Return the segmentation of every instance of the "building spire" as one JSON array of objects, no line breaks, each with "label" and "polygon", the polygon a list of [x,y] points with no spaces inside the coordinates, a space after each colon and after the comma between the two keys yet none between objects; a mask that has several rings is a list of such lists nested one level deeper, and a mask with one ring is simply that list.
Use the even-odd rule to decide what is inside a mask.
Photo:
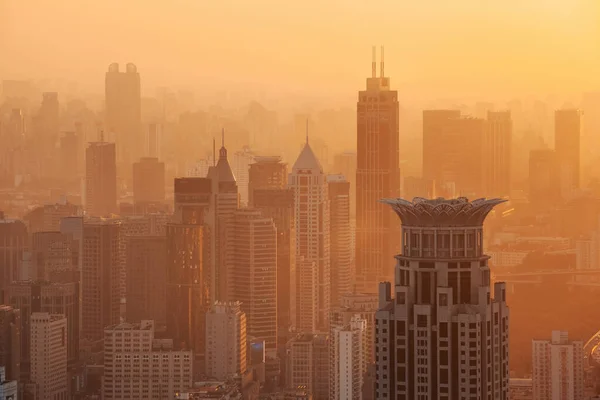
[{"label": "building spire", "polygon": [[375,78],[376,76],[376,47],[374,46],[372,46],[372,77]]},{"label": "building spire", "polygon": [[380,67],[380,77],[383,78],[385,77],[384,72],[384,46],[381,46],[381,53],[380,58],[381,56]]}]

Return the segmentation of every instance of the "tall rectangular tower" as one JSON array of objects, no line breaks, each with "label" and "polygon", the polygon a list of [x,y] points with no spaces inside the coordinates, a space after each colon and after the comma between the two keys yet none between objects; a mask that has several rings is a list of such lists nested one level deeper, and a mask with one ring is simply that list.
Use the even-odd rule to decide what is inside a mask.
[{"label": "tall rectangular tower", "polygon": [[92,142],[86,150],[85,210],[88,216],[106,216],[110,214],[117,213],[117,181],[115,144],[101,141],[99,142]]},{"label": "tall rectangular tower", "polygon": [[504,201],[496,199],[480,199],[470,202],[465,197],[451,200],[439,199],[433,200],[417,199],[412,202],[401,199],[385,199],[402,221],[402,254],[397,256],[394,286],[389,282],[380,283],[379,308],[376,314],[375,352],[376,356],[376,399],[434,399],[447,400],[463,398],[474,399],[508,399],[509,370],[508,366],[509,312],[506,302],[505,283],[496,283],[492,292],[488,257],[483,252],[483,221],[494,206]]},{"label": "tall rectangular tower", "polygon": [[327,179],[328,185],[328,192],[330,203],[330,257],[331,307],[338,306],[342,296],[352,292],[352,266],[350,212],[350,184],[343,175],[328,175]]},{"label": "tall rectangular tower", "polygon": [[484,195],[491,197],[505,197],[510,195],[511,186],[512,122],[510,111],[488,111],[484,138],[483,143],[483,171]]},{"label": "tall rectangular tower", "polygon": [[67,352],[68,335],[67,330],[67,317],[61,314],[33,313],[31,317],[31,352],[36,356],[32,358],[31,367],[31,381],[36,384],[38,394],[40,399],[66,399],[68,395]]},{"label": "tall rectangular tower", "polygon": [[396,240],[400,225],[393,217],[392,213],[379,203],[378,199],[399,196],[400,188],[399,149],[399,113],[398,92],[390,89],[390,79],[384,76],[383,47],[380,77],[376,77],[375,49],[373,49],[372,77],[367,79],[367,89],[359,92],[357,107],[357,147],[356,198],[356,284],[359,291],[376,292],[378,282],[384,279],[389,279],[393,274],[393,267],[389,262],[399,250],[399,242]]},{"label": "tall rectangular tower", "polygon": [[135,204],[150,204],[163,203],[165,200],[165,163],[159,162],[158,158],[146,157],[133,164],[133,195]]},{"label": "tall rectangular tower", "polygon": [[581,151],[580,147],[581,133],[581,117],[580,110],[574,109],[564,109],[555,111],[555,150],[557,158],[559,170],[559,176],[561,183],[561,193],[563,198],[569,196],[572,191],[580,187],[580,155]]}]

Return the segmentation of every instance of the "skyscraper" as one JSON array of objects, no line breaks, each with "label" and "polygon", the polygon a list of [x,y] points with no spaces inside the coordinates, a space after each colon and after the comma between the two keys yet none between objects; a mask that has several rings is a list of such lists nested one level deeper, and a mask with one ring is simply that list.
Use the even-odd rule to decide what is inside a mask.
[{"label": "skyscraper", "polygon": [[491,294],[488,258],[483,252],[483,221],[494,206],[504,201],[497,199],[481,199],[469,202],[465,197],[451,200],[438,199],[430,200],[418,199],[412,202],[401,199],[385,199],[402,221],[402,254],[396,256],[395,286],[388,282],[380,283],[379,308],[376,314],[376,399],[507,399],[509,374],[508,363],[508,310],[504,283],[496,283]]},{"label": "skyscraper", "polygon": [[367,321],[355,315],[348,324],[333,327],[330,339],[331,343],[330,358],[330,395],[329,399],[336,400],[349,400],[351,399],[362,400],[362,395],[363,377],[366,371],[367,365]]},{"label": "skyscraper", "polygon": [[8,305],[0,305],[0,366],[5,367],[5,376],[6,380],[11,380],[16,381],[21,379],[21,350],[22,330],[21,314],[20,310]]},{"label": "skyscraper", "polygon": [[233,173],[234,173],[240,196],[240,203],[245,206],[248,206],[249,202],[249,168],[253,161],[254,157],[252,150],[249,147],[245,146],[242,150],[235,152],[233,157],[232,164]]},{"label": "skyscraper", "polygon": [[561,184],[561,195],[565,198],[571,195],[572,191],[580,187],[580,159],[581,115],[579,110],[575,109],[564,109],[555,111],[555,148],[559,170],[559,177]]},{"label": "skyscraper", "polygon": [[373,50],[372,77],[367,79],[367,89],[359,92],[357,107],[357,161],[356,184],[356,284],[359,291],[377,292],[377,282],[392,276],[392,268],[387,267],[387,262],[396,254],[399,247],[398,241],[394,239],[399,228],[399,224],[390,211],[377,202],[382,198],[398,196],[400,189],[399,148],[399,108],[397,91],[391,90],[389,78],[384,76],[383,48],[382,47],[380,77],[376,76],[375,48]]},{"label": "skyscraper", "polygon": [[105,126],[117,146],[117,160],[128,176],[132,163],[143,155],[144,147],[144,140],[141,128],[141,94],[140,75],[135,64],[127,63],[125,72],[120,72],[118,63],[112,63],[109,67],[105,77],[105,95],[106,117]]},{"label": "skyscraper", "polygon": [[34,279],[55,282],[79,282],[80,278],[77,260],[74,256],[77,252],[76,244],[70,235],[59,232],[37,232],[32,235],[31,241],[32,245],[31,249],[33,269],[28,275]]},{"label": "skyscraper", "polygon": [[350,212],[350,184],[343,175],[328,175],[327,177],[330,206],[330,257],[331,307],[338,306],[341,296],[352,292],[352,268],[351,239]]},{"label": "skyscraper", "polygon": [[537,207],[553,205],[557,203],[560,199],[560,186],[559,168],[556,151],[549,149],[539,149],[530,151],[529,162],[529,201]]},{"label": "skyscraper", "polygon": [[260,211],[251,209],[240,209],[234,213],[226,234],[227,259],[228,263],[227,292],[230,301],[240,301],[247,320],[247,330],[248,334],[260,340],[264,340],[268,349],[274,351],[277,346],[277,231],[272,219],[263,217]]},{"label": "skyscraper", "polygon": [[300,334],[288,342],[287,349],[286,386],[289,388],[306,388],[312,395],[312,399],[317,400],[329,400],[329,337],[325,334]]},{"label": "skyscraper", "polygon": [[484,194],[487,196],[500,197],[509,196],[511,187],[511,171],[512,121],[510,111],[488,111],[486,125],[483,147],[484,189]]},{"label": "skyscraper", "polygon": [[423,166],[423,178],[434,182],[438,185],[444,182],[444,166],[443,162],[446,143],[444,139],[444,131],[448,120],[461,118],[460,110],[423,110],[423,154],[422,158]]},{"label": "skyscraper", "polygon": [[134,236],[127,238],[126,255],[126,296],[127,300],[126,315],[126,320],[130,322],[137,322],[143,320],[154,320],[157,325],[164,326],[166,322],[166,269],[166,238],[162,236]]},{"label": "skyscraper", "polygon": [[296,247],[294,217],[294,193],[292,189],[287,188],[287,164],[281,162],[280,157],[255,157],[255,163],[250,165],[249,197],[251,206],[256,209],[261,211],[263,217],[272,219],[277,229],[277,316],[278,331],[282,333],[286,332],[295,318],[296,286],[296,259],[295,255]]},{"label": "skyscraper", "polygon": [[246,315],[241,309],[241,302],[216,302],[206,316],[206,375],[220,380],[225,380],[230,379],[236,376],[241,376],[246,372],[247,366],[247,346]]},{"label": "skyscraper", "polygon": [[355,152],[348,151],[334,155],[333,171],[334,173],[343,175],[347,179],[350,184],[350,216],[353,221],[356,217],[356,187],[357,153]]},{"label": "skyscraper", "polygon": [[31,350],[33,355],[31,363],[31,380],[36,386],[36,391],[40,399],[66,399],[68,395],[67,352],[68,335],[67,330],[67,317],[61,314],[33,313],[31,317]]},{"label": "skyscraper", "polygon": [[119,245],[120,241],[120,223],[116,220],[93,220],[85,222],[83,236],[82,283],[82,338],[92,342],[102,340],[104,332],[104,327],[118,323],[120,315],[120,270],[121,266]]},{"label": "skyscraper", "polygon": [[557,399],[584,400],[584,343],[580,341],[569,341],[568,332],[553,331],[551,340],[533,340],[532,347],[532,361],[533,399],[538,400],[552,400]]},{"label": "skyscraper", "polygon": [[4,214],[0,210],[0,289],[4,289],[9,284],[16,280],[20,279],[20,269],[23,253],[29,246],[29,239],[26,225],[20,220],[9,219],[5,218]]},{"label": "skyscraper", "polygon": [[86,150],[86,154],[85,209],[88,216],[106,216],[110,214],[117,213],[117,193],[115,148],[115,144],[102,141],[98,142],[92,142]]},{"label": "skyscraper", "polygon": [[309,145],[307,136],[306,143],[292,168],[289,180],[289,186],[294,192],[295,206],[294,204],[296,236],[296,295],[297,303],[296,307],[297,319],[295,325],[299,331],[308,332],[316,332],[317,328],[327,328],[330,304],[330,224],[329,203],[326,178],[320,163]]},{"label": "skyscraper", "polygon": [[163,203],[165,200],[165,163],[159,162],[158,158],[146,157],[133,164],[133,192],[134,202],[136,205],[143,204],[152,204]]}]

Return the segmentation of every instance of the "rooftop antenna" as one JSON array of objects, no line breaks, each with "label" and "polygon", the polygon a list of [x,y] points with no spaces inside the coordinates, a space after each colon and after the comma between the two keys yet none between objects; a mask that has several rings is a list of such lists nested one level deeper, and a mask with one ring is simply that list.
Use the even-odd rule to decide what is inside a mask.
[{"label": "rooftop antenna", "polygon": [[372,46],[372,77],[375,78],[376,76],[376,47],[374,46]]},{"label": "rooftop antenna", "polygon": [[307,117],[306,122],[306,144],[308,144],[308,123],[309,121]]},{"label": "rooftop antenna", "polygon": [[380,77],[383,78],[385,77],[384,72],[384,46],[381,46],[381,54],[380,71]]}]

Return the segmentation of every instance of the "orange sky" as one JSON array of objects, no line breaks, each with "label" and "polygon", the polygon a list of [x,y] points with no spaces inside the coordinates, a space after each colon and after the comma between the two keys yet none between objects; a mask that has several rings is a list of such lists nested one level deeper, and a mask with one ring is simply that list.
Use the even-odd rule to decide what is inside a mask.
[{"label": "orange sky", "polygon": [[376,2],[361,0],[218,0],[104,0],[0,0],[0,79],[63,78],[78,81],[86,88],[101,92],[104,73],[109,63],[132,61],[138,65],[146,92],[153,93],[156,85],[200,87],[207,84],[229,87],[242,83],[255,83],[268,90],[302,90],[332,97],[351,96],[364,85],[364,79],[370,72],[370,46],[377,43],[386,45],[386,71],[395,87],[406,95],[443,96],[475,93],[490,97],[538,93],[561,93],[600,89],[600,0],[420,0],[380,0]]}]

